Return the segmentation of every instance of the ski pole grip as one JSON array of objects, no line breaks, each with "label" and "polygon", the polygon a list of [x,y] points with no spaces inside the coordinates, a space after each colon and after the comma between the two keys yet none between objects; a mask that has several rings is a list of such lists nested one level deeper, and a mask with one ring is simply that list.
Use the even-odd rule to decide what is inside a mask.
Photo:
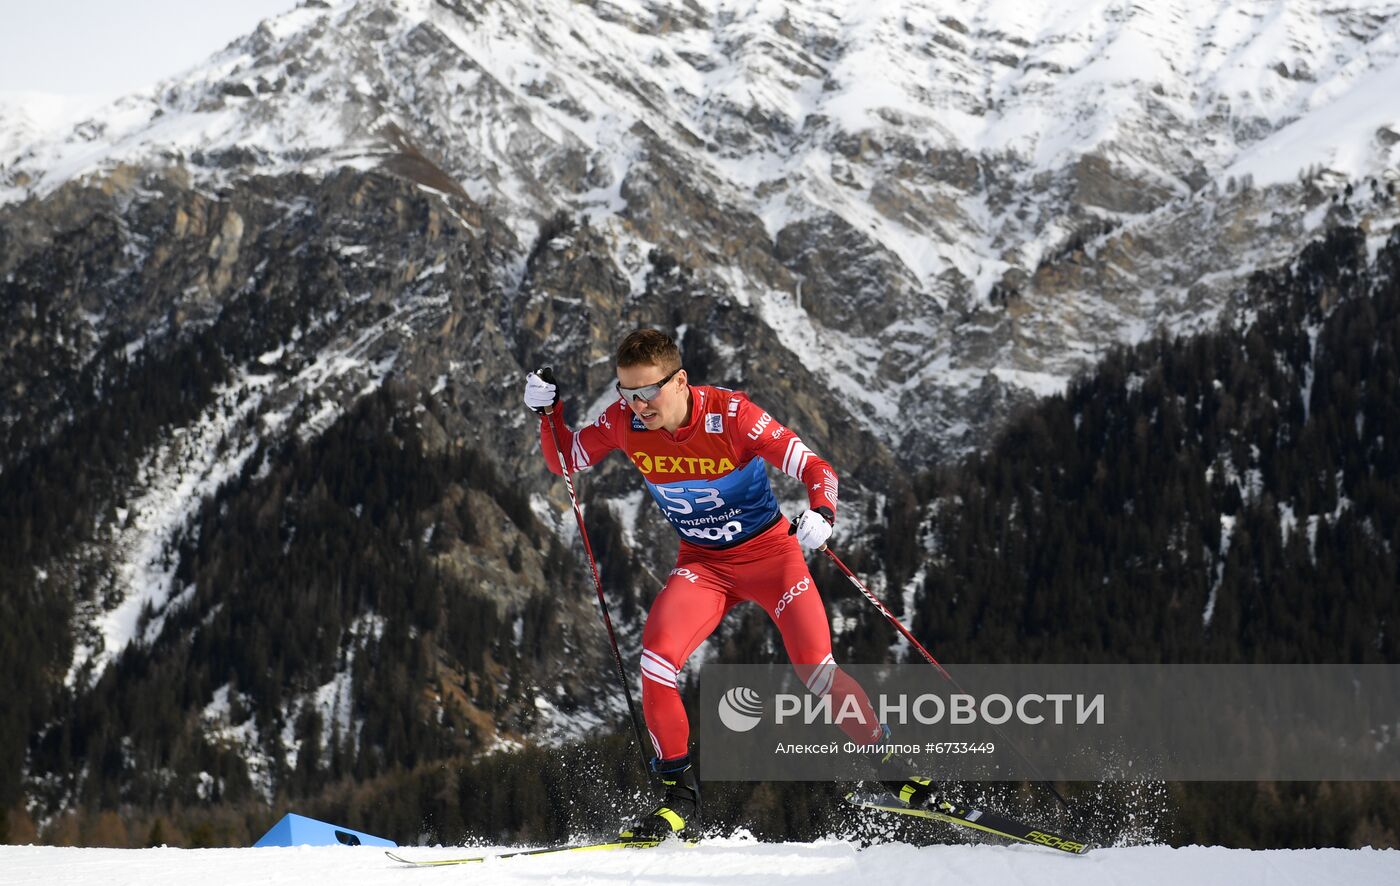
[{"label": "ski pole grip", "polygon": [[[797,519],[788,518],[789,522],[789,527],[788,536],[795,536],[797,529]],[[828,544],[823,544],[815,550],[819,552],[829,552],[829,548]]]},{"label": "ski pole grip", "polygon": [[536,411],[546,414],[551,414],[558,405],[559,401],[558,394],[558,384],[552,369],[552,365],[545,365],[535,370],[535,375],[545,382],[556,386],[555,399],[554,403],[547,407],[544,407]]}]

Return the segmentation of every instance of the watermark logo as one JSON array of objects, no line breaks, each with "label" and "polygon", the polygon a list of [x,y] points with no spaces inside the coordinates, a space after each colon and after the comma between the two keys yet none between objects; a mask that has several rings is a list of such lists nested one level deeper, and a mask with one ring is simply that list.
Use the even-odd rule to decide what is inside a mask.
[{"label": "watermark logo", "polygon": [[755,728],[762,719],[763,704],[760,696],[752,689],[743,686],[730,689],[722,696],[718,705],[718,711],[721,722],[730,730],[736,732],[747,732]]},{"label": "watermark logo", "polygon": [[[707,753],[706,779],[716,781],[854,780],[921,772],[954,781],[1017,781],[1028,778],[1079,781],[1372,781],[1400,783],[1400,662],[1389,665],[1182,665],[1106,664],[950,665],[958,685],[940,681],[926,663],[879,665],[842,662],[843,685],[815,694],[804,682],[808,671],[787,665],[728,665],[711,661],[699,670],[698,744],[720,753]],[[815,599],[816,585],[797,582],[779,600],[791,608]],[[1026,833],[1023,839],[1059,847],[1053,832]],[[870,736],[871,721],[889,726],[889,732]],[[1229,728],[1202,728],[1202,724],[1226,724]]]}]

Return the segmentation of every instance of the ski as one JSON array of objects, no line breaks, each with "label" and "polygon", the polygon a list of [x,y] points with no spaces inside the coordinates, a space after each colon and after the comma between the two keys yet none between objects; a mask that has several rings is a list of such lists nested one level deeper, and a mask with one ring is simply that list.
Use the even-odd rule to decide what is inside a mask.
[{"label": "ski", "polygon": [[938,801],[937,808],[911,808],[889,798],[876,799],[853,792],[846,795],[846,801],[858,807],[895,814],[908,815],[940,821],[985,832],[1005,839],[1046,847],[1071,854],[1082,855],[1090,851],[1091,845],[1040,828],[1036,828],[995,812],[958,806],[945,800]]},{"label": "ski", "polygon": [[[450,859],[436,859],[416,860],[403,857],[387,850],[386,855],[394,861],[416,867],[448,866],[483,862],[491,860],[518,857],[579,852],[653,848],[662,844],[662,840],[612,840],[594,843],[553,846]],[[684,845],[695,845],[692,841]]]}]

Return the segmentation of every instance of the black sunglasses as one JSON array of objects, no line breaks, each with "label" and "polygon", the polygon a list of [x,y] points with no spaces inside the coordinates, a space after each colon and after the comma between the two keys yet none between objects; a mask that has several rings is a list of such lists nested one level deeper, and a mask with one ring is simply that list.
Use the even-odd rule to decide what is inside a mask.
[{"label": "black sunglasses", "polygon": [[630,403],[635,400],[651,401],[658,396],[664,386],[683,368],[679,367],[657,383],[635,388],[625,388],[619,383],[614,386],[624,402]]}]

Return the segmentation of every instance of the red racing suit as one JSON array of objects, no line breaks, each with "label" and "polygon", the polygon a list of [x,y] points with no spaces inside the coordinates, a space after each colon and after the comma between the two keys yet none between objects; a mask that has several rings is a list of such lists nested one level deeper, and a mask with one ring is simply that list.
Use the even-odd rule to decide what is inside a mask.
[{"label": "red racing suit", "polygon": [[[691,421],[674,433],[661,429],[649,432],[621,399],[576,434],[565,426],[560,408],[551,414],[570,471],[585,471],[613,450],[622,450],[642,474],[651,495],[681,537],[677,564],[651,608],[644,629],[641,662],[643,710],[658,759],[667,761],[687,754],[689,725],[677,686],[678,675],[688,657],[712,632],[729,609],[743,601],[761,605],[779,629],[790,661],[810,692],[832,696],[833,710],[845,710],[848,696],[853,699],[862,717],[841,719],[841,728],[862,745],[881,739],[883,732],[864,690],[833,662],[827,614],[796,540],[789,533],[766,474],[765,461],[805,484],[811,508],[824,506],[837,511],[838,480],[830,465],[812,452],[793,433],[740,393],[721,388],[691,385]],[[541,415],[541,446],[550,471],[562,474],[547,416]]]}]

